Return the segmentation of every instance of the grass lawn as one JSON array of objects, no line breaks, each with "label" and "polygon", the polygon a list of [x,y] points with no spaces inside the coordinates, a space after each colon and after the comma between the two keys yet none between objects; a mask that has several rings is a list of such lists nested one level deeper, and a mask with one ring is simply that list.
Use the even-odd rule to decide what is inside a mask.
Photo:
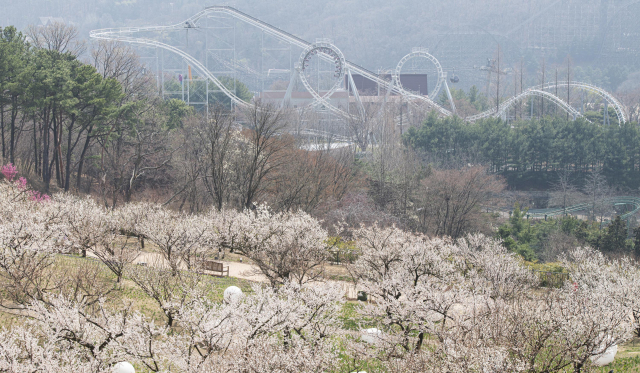
[{"label": "grass lawn", "polygon": [[[138,311],[158,322],[164,322],[164,315],[155,300],[151,298],[125,276],[120,285],[108,294],[108,302],[116,307],[122,307],[123,302],[131,302],[133,310]],[[116,277],[106,266],[96,259],[69,255],[58,255],[53,266],[53,276],[63,276],[85,266],[99,266],[100,270],[93,284],[102,283],[101,287],[110,288],[115,283]],[[222,302],[224,290],[230,286],[236,286],[246,293],[252,290],[250,281],[231,277],[218,277],[206,275],[200,275],[201,286],[212,301]],[[14,325],[21,324],[27,316],[10,310],[0,310],[0,327],[9,328]]]}]

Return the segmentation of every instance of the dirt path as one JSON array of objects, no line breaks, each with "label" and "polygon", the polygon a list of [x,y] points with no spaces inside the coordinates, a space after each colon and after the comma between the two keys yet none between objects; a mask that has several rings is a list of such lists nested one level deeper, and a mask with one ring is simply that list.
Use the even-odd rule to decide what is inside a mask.
[{"label": "dirt path", "polygon": [[[248,264],[235,262],[221,261],[225,266],[229,266],[229,276],[256,282],[267,282],[266,277],[259,273],[259,269],[255,266]],[[142,252],[134,262],[134,264],[138,264],[145,263],[150,266],[158,268],[168,268],[165,259],[158,253]],[[187,266],[181,265],[181,269],[186,269]]]},{"label": "dirt path", "polygon": [[[268,282],[267,278],[261,274],[257,266],[251,264],[226,261],[221,261],[224,265],[229,267],[229,277],[232,277],[247,280],[254,282]],[[156,268],[169,268],[166,261],[161,254],[153,252],[143,252],[132,262],[135,264],[142,264]],[[347,299],[355,299],[357,296],[357,291],[355,285],[349,282],[343,281],[327,280],[333,282],[338,282],[343,286]],[[95,257],[91,253],[87,253],[88,256]],[[183,263],[181,269],[187,269]]]}]

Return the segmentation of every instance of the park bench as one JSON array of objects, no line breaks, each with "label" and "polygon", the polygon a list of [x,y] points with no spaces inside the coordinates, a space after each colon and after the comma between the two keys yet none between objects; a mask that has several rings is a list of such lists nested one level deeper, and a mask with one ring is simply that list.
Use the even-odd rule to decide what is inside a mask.
[{"label": "park bench", "polygon": [[213,272],[213,274],[212,275],[224,277],[225,276],[229,277],[229,266],[225,266],[224,264],[220,262],[210,261],[205,261],[204,264],[204,270],[209,272]]}]

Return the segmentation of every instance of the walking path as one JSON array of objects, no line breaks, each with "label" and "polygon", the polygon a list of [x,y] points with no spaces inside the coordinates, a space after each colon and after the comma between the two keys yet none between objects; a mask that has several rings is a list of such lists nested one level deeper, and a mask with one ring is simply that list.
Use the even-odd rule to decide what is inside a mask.
[{"label": "walking path", "polygon": [[[218,261],[229,267],[229,277],[232,277],[257,282],[268,282],[267,278],[261,274],[257,266],[245,263],[222,261]],[[160,268],[168,268],[166,261],[161,254],[152,252],[142,252],[133,263],[138,264],[144,263],[147,265]],[[347,299],[357,299],[357,291],[355,285],[351,283],[342,281],[337,281],[343,285]],[[180,266],[186,269],[186,266],[182,265]]]},{"label": "walking path", "polygon": [[[217,261],[222,262],[225,266],[229,266],[229,276],[256,282],[267,282],[267,278],[260,273],[258,267],[244,263],[221,261]],[[150,266],[161,268],[169,268],[161,254],[152,252],[143,252],[132,262],[135,264],[145,263]],[[187,269],[185,265],[181,263],[180,267],[183,269]]]}]

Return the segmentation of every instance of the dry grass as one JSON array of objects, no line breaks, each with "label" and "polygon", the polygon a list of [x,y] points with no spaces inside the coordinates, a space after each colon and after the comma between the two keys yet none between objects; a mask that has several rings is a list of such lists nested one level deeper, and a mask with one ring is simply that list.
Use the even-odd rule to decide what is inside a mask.
[{"label": "dry grass", "polygon": [[[164,323],[164,315],[157,303],[126,277],[119,284],[115,283],[116,277],[108,268],[98,261],[92,258],[84,258],[75,256],[61,255],[56,258],[55,264],[52,268],[52,276],[64,276],[76,269],[84,266],[95,265],[99,266],[97,281],[104,284],[108,289],[113,288],[107,295],[107,302],[116,309],[121,308],[126,304],[130,303],[133,310],[138,311],[157,322]],[[230,286],[238,286],[246,293],[251,291],[251,281],[229,277],[223,278],[205,275],[200,275],[201,285],[205,293],[212,301],[221,302],[223,298],[223,291]],[[26,316],[14,311],[0,309],[0,327],[8,328],[24,323]]]}]

